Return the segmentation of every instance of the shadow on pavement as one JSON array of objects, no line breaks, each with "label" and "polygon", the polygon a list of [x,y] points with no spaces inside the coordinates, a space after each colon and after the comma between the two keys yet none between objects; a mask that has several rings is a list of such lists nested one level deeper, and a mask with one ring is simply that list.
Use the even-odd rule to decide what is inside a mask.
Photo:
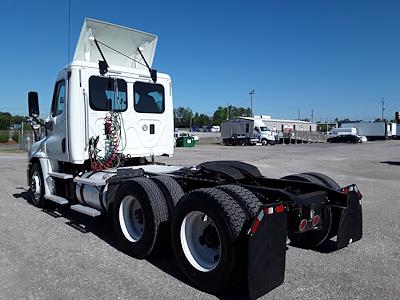
[{"label": "shadow on pavement", "polygon": [[400,161],[383,161],[380,163],[391,165],[400,166]]},{"label": "shadow on pavement", "polygon": [[[41,209],[45,213],[55,218],[59,218],[61,217],[67,220],[65,224],[83,233],[92,233],[113,247],[129,256],[131,256],[124,251],[119,247],[114,235],[113,226],[111,218],[104,216],[93,218],[56,204],[50,201],[46,202],[46,208]],[[173,255],[169,237],[169,230],[168,226],[161,226],[160,229],[159,234],[162,238],[157,241],[155,248],[150,256],[146,258],[147,261],[164,272],[182,282],[196,289],[198,288],[190,283],[181,272],[177,265]],[[238,293],[238,291],[232,290],[230,292],[215,296],[221,299],[246,299],[246,296]],[[14,197],[19,199],[21,198],[26,200],[26,202],[30,203],[30,193],[25,190],[20,193],[13,194]],[[32,209],[39,209],[35,207],[32,205]],[[16,189],[26,189],[21,187],[19,187]]]}]

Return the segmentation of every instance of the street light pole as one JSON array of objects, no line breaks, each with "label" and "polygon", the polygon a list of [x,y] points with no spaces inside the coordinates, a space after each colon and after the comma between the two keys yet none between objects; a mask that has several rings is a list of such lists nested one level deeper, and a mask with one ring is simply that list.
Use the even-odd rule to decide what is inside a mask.
[{"label": "street light pole", "polygon": [[254,89],[249,92],[250,97],[251,111],[251,117],[255,116],[253,114],[253,95],[255,94],[255,90]]}]

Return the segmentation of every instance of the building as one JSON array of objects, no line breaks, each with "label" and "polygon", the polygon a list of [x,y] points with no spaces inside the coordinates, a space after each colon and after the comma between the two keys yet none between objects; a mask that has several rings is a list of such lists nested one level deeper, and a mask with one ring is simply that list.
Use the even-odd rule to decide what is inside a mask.
[{"label": "building", "polygon": [[261,119],[267,128],[274,131],[280,131],[284,132],[295,131],[309,131],[313,132],[317,131],[317,124],[313,122],[310,122],[298,120],[275,119],[270,118],[272,117],[270,116],[261,115],[259,116],[254,116],[254,119]]}]

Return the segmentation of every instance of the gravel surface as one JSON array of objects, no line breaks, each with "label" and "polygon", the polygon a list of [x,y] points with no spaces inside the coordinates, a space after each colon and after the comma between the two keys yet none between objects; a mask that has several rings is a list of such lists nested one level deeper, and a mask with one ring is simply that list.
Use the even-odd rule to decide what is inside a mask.
[{"label": "gravel surface", "polygon": [[[188,284],[176,266],[169,247],[145,260],[137,260],[119,251],[114,241],[111,223],[102,218],[94,219],[53,206],[49,213],[34,207],[26,202],[26,153],[0,153],[0,165],[2,172],[0,179],[0,299],[215,299],[215,296],[203,293]],[[192,165],[210,160],[241,160],[256,165],[265,176],[278,178],[290,174],[308,171],[317,171],[333,177],[341,186],[356,182],[363,194],[364,235],[362,240],[338,251],[323,253],[289,246],[287,253],[285,283],[264,296],[267,299],[400,299],[399,273],[400,265],[400,201],[398,195],[400,191],[400,141],[377,141],[358,145],[318,144],[235,147],[227,147],[216,145],[200,145],[194,148],[177,148],[174,158],[161,160],[171,164]],[[222,299],[234,298],[234,295],[221,295]]]}]

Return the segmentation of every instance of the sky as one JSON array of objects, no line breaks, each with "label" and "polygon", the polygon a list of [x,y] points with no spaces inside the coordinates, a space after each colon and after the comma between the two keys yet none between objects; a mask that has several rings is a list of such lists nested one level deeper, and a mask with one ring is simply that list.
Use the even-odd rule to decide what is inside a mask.
[{"label": "sky", "polygon": [[174,106],[190,107],[194,111],[211,115],[218,106],[232,105],[250,107],[250,91],[254,89],[253,104],[254,114],[270,115],[275,118],[297,118],[300,110],[300,118],[310,118],[313,109],[315,122],[343,118],[370,120],[381,116],[381,98],[385,101],[384,117],[392,119],[400,107],[400,1],[308,0],[241,0],[133,1],[70,0],[70,39],[68,39],[68,0],[39,0],[33,1],[3,0],[0,14],[1,38],[0,49],[1,85],[0,110],[22,115],[27,115],[27,93],[32,90],[39,92],[41,116],[45,117],[49,110],[55,78],[58,72],[72,58],[84,18],[89,17],[133,28],[158,35],[158,43],[153,67],[161,72],[170,74],[173,80]]}]

